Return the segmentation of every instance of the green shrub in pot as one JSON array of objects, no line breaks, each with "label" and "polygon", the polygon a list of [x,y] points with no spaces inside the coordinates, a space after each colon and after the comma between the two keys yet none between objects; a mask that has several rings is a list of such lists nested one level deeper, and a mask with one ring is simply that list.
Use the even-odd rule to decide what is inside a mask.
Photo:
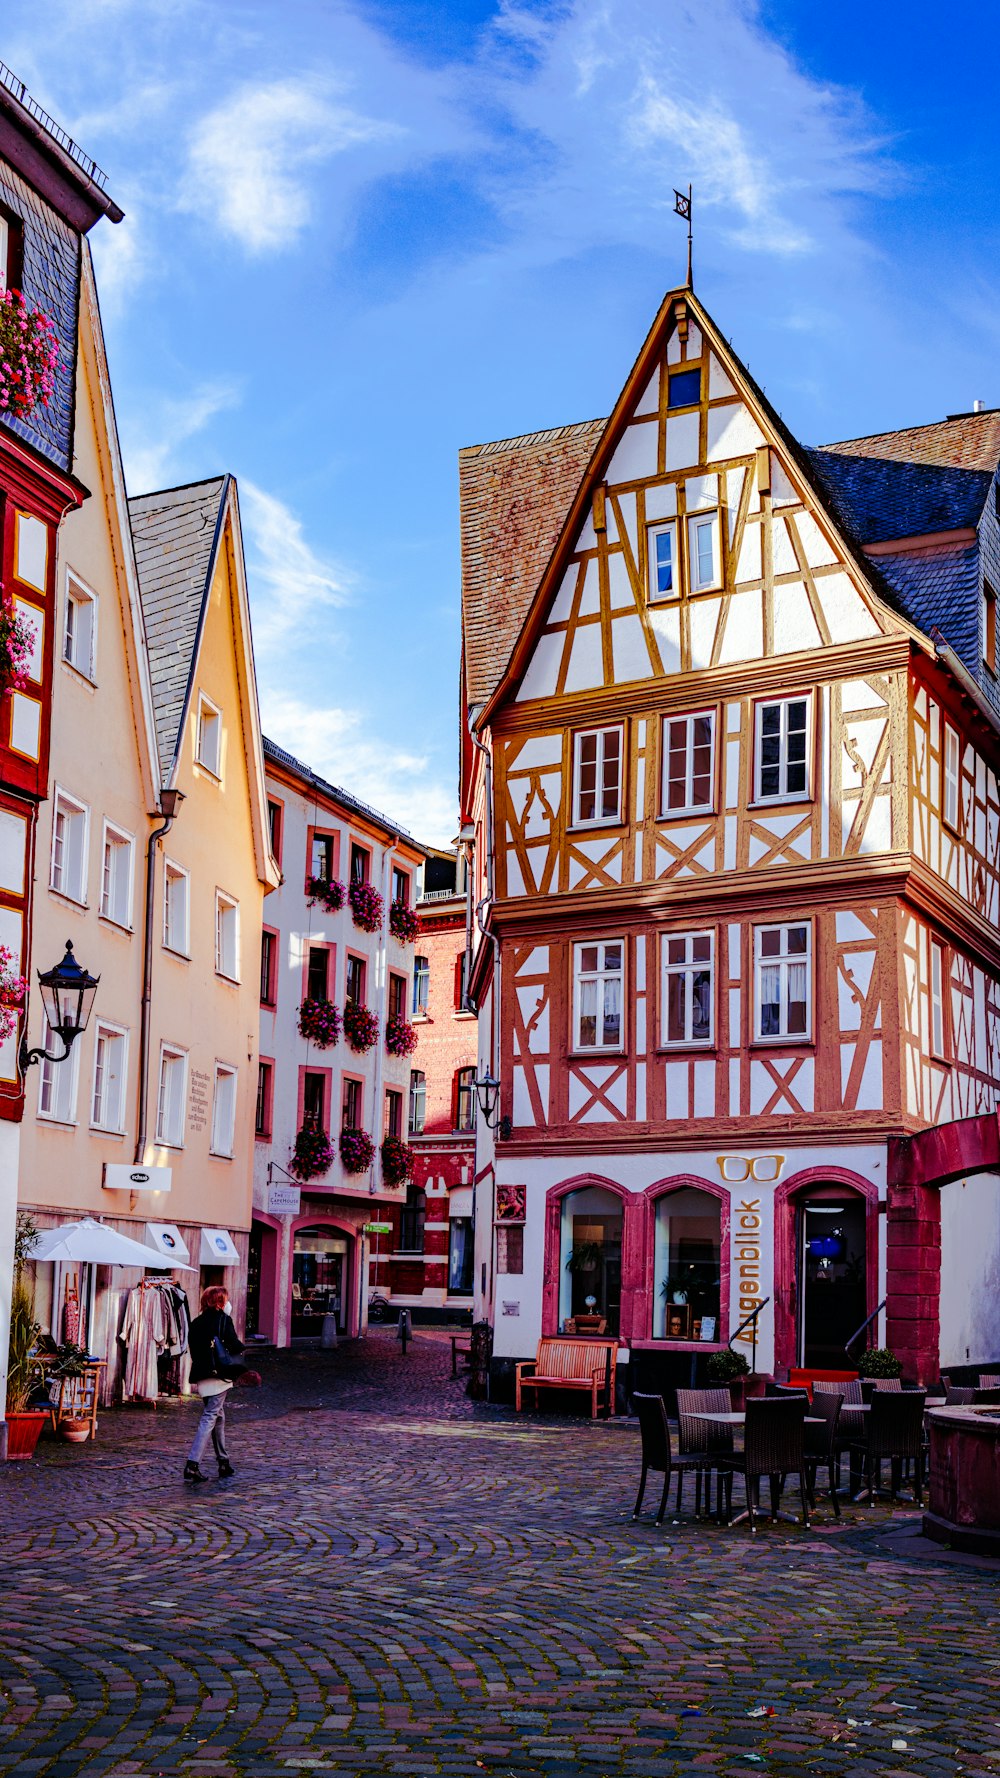
[{"label": "green shrub in pot", "polygon": [[725,1383],[747,1376],[750,1372],[750,1367],[745,1355],[727,1347],[710,1354],[707,1363],[707,1375],[711,1381]]},{"label": "green shrub in pot", "polygon": [[861,1378],[882,1379],[893,1379],[901,1377],[903,1368],[901,1360],[890,1350],[883,1348],[868,1348],[858,1360],[858,1373]]}]

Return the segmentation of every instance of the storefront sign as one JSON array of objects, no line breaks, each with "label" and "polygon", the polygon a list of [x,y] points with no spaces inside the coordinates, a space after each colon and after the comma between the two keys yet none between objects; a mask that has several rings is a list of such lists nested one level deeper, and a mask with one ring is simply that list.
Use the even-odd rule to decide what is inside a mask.
[{"label": "storefront sign", "polygon": [[171,1188],[172,1170],[168,1167],[143,1167],[119,1163],[105,1163],[103,1181],[104,1188],[133,1192],[144,1191],[168,1192]]},{"label": "storefront sign", "polygon": [[362,1234],[386,1234],[392,1232],[392,1224],[388,1222],[366,1222],[362,1227]]},{"label": "storefront sign", "polygon": [[267,1194],[267,1212],[274,1215],[299,1214],[301,1205],[301,1188],[284,1183],[274,1182],[268,1185]]}]

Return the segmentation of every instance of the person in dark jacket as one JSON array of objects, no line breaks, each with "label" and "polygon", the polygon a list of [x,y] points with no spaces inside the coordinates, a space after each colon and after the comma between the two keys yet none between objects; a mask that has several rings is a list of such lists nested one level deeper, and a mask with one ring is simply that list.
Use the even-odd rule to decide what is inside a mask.
[{"label": "person in dark jacket", "polygon": [[201,1294],[201,1313],[190,1323],[189,1348],[191,1359],[190,1382],[204,1403],[184,1471],[184,1480],[195,1483],[209,1479],[199,1467],[210,1439],[217,1459],[220,1479],[235,1474],[229,1459],[225,1441],[225,1407],[227,1394],[243,1367],[237,1362],[230,1371],[220,1361],[215,1341],[236,1362],[244,1350],[231,1319],[231,1304],[224,1286],[208,1286]]}]

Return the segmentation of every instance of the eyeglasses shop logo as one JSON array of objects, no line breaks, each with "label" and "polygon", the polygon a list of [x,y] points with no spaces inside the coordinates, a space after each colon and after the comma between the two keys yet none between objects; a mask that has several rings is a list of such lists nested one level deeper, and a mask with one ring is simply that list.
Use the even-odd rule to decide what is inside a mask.
[{"label": "eyeglasses shop logo", "polygon": [[729,1155],[716,1157],[722,1179],[727,1183],[740,1184],[752,1179],[756,1183],[773,1183],[779,1179],[786,1156],[773,1154],[749,1157]]}]

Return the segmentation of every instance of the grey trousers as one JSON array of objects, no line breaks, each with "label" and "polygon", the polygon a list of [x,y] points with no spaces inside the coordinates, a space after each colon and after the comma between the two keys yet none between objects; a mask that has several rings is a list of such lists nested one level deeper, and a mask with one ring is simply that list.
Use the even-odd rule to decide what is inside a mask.
[{"label": "grey trousers", "polygon": [[211,1439],[217,1459],[221,1462],[229,1460],[225,1442],[225,1408],[229,1389],[204,1397],[202,1411],[188,1456],[188,1462],[199,1464]]}]

